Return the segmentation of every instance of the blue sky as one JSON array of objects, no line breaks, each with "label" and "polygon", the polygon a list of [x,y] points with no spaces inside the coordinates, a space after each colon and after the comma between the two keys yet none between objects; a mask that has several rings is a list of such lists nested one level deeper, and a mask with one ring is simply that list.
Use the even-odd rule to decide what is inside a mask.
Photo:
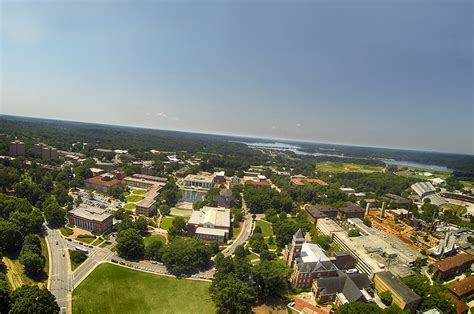
[{"label": "blue sky", "polygon": [[473,22],[474,2],[450,0],[442,1],[354,1],[65,1],[1,1],[1,91],[1,113],[156,128],[349,144],[455,152],[474,153],[473,72]]}]

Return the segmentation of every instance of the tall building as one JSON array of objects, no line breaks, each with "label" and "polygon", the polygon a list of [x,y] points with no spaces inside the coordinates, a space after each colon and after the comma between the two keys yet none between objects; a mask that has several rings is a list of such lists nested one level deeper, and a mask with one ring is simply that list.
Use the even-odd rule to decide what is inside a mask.
[{"label": "tall building", "polygon": [[25,144],[22,142],[18,140],[14,140],[16,141],[11,142],[9,146],[9,152],[11,156],[24,156],[25,152]]},{"label": "tall building", "polygon": [[42,149],[41,153],[41,157],[43,160],[56,159],[58,158],[59,154],[56,148],[49,146],[43,146]]}]

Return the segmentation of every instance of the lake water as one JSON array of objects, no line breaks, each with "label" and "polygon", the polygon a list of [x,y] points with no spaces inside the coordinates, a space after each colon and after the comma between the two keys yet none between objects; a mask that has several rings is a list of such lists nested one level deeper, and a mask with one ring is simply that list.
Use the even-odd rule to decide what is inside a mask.
[{"label": "lake water", "polygon": [[[319,153],[309,153],[299,150],[302,148],[295,145],[283,143],[276,142],[272,143],[250,143],[242,142],[250,147],[292,152],[299,155],[323,156],[327,156],[343,158],[363,159],[365,158],[358,158],[347,156],[343,154]],[[391,159],[377,158],[377,159],[386,163],[401,166],[414,167],[426,169],[451,173],[453,172],[453,169],[443,166],[429,164],[425,164],[416,162]]]}]

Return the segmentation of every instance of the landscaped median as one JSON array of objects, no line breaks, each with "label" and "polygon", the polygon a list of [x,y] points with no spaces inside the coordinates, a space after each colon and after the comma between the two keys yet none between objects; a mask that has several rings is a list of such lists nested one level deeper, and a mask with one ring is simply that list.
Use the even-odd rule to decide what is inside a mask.
[{"label": "landscaped median", "polygon": [[215,313],[216,310],[208,292],[210,282],[183,279],[146,273],[107,263],[99,265],[73,292],[72,301],[72,313],[90,313],[92,309],[100,309],[100,313]]}]

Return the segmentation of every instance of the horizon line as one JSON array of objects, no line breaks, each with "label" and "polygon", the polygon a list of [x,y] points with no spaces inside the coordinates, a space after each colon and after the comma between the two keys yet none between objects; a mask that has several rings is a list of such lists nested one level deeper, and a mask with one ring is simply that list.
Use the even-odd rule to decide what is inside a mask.
[{"label": "horizon line", "polygon": [[185,130],[161,128],[146,127],[134,125],[121,124],[107,123],[103,123],[88,121],[74,120],[43,117],[23,115],[6,114],[0,113],[0,117],[2,116],[20,118],[24,118],[42,120],[48,120],[60,122],[66,122],[90,124],[105,126],[135,128],[147,130],[166,131],[184,133],[190,133],[195,134],[228,137],[266,140],[279,141],[283,141],[297,143],[320,144],[338,146],[345,146],[361,148],[384,149],[403,151],[444,154],[455,155],[474,156],[474,152],[473,154],[462,152],[455,152],[439,151],[422,148],[418,150],[412,148],[377,146],[356,144],[340,143],[299,139],[286,138],[266,137],[255,135],[246,135],[222,133],[205,132],[193,130]]}]

